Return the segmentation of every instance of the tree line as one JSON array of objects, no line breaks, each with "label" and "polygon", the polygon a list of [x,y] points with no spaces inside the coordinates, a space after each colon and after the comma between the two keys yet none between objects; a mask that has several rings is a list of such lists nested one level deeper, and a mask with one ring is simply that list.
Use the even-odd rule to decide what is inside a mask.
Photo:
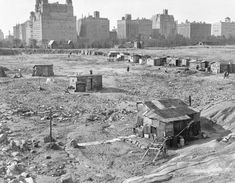
[{"label": "tree line", "polygon": [[[158,34],[157,36],[152,37],[152,36],[147,39],[144,39],[144,46],[147,47],[169,47],[184,46],[188,46],[195,45],[201,42],[206,45],[234,45],[235,43],[235,37],[229,36],[231,37],[227,38],[224,36],[210,36],[202,40],[198,41],[183,37],[182,35],[176,34],[175,36],[167,37],[167,38],[162,35]],[[130,44],[128,43],[133,43],[133,40],[115,40],[105,39],[107,40],[96,41],[90,44],[87,44],[82,41],[77,41],[79,42],[75,43],[74,42],[75,48],[110,48],[115,46],[116,45],[122,45],[127,47],[134,44]],[[28,46],[19,39],[15,38],[11,40],[6,39],[4,40],[0,40],[0,48],[26,48],[24,47],[33,48],[39,48],[37,40],[33,39],[30,40],[30,44]],[[46,48],[47,47],[47,43],[45,40],[40,42],[42,43],[40,44],[42,48]],[[61,44],[60,42],[59,45]]]}]

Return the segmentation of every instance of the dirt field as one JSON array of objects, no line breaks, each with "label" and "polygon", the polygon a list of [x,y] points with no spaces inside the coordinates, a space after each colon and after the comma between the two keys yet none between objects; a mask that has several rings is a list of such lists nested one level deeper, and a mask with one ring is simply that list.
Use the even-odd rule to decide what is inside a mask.
[{"label": "dirt field", "polygon": [[[7,134],[8,143],[0,140],[0,182],[6,182],[19,178],[19,174],[25,172],[38,183],[51,183],[58,182],[63,174],[69,173],[73,178],[74,182],[110,182],[114,183],[127,182],[153,182],[160,179],[171,182],[234,182],[235,154],[235,145],[233,141],[219,143],[215,139],[233,132],[234,128],[222,122],[230,123],[234,122],[235,96],[235,75],[231,74],[228,79],[223,79],[223,75],[216,75],[199,72],[186,72],[176,68],[150,67],[122,62],[106,62],[107,58],[102,56],[88,56],[74,55],[70,58],[66,55],[61,54],[55,55],[34,55],[0,56],[0,65],[9,69],[7,73],[8,77],[0,79],[0,134]],[[202,129],[209,135],[209,139],[200,139],[182,149],[174,150],[169,150],[167,158],[159,160],[155,163],[150,163],[154,156],[145,157],[144,161],[140,161],[144,151],[129,142],[123,141],[112,142],[75,148],[71,146],[72,139],[79,143],[85,143],[115,139],[122,136],[129,136],[133,134],[132,129],[136,119],[136,101],[166,98],[179,98],[187,102],[189,94],[193,98],[192,106],[201,110],[206,109],[204,117],[210,117],[216,123],[216,119],[214,113],[219,113],[214,109],[212,114],[208,108],[215,103],[225,102],[223,106],[230,102],[228,114],[229,118],[225,120],[226,116],[220,118],[220,123],[216,124],[202,118]],[[103,74],[103,90],[95,93],[65,93],[69,83],[69,75],[88,74],[92,68],[94,74]],[[160,54],[171,55],[195,56],[220,59],[225,62],[235,58],[235,50],[228,48],[226,50],[217,48],[208,52],[208,48],[194,50],[188,49],[154,51],[155,50],[145,50],[146,54],[156,55]],[[55,80],[46,84],[47,78],[31,77],[34,64],[54,64]],[[49,135],[49,107],[53,112],[53,137],[56,141],[53,148],[44,142],[44,138]],[[20,170],[11,176],[6,173],[14,159],[21,166]],[[23,78],[12,78],[18,69],[22,70]],[[18,142],[26,145],[25,149],[17,146]],[[128,65],[130,66],[130,73],[125,72]],[[39,90],[39,86],[45,90]],[[12,141],[16,142],[15,146]]]}]

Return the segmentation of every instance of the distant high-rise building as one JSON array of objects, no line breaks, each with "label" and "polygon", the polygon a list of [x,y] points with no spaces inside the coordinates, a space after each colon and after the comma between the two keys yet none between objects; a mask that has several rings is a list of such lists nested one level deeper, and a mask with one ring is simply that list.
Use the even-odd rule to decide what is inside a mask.
[{"label": "distant high-rise building", "polygon": [[21,24],[19,26],[19,39],[24,43],[26,43],[26,27],[25,23]]},{"label": "distant high-rise building", "polygon": [[29,20],[25,22],[25,33],[26,31],[25,39],[26,45],[29,46],[31,42],[31,41],[33,38],[33,24],[31,20]]},{"label": "distant high-rise building", "polygon": [[110,30],[110,37],[109,37],[111,41],[115,42],[116,40],[117,42],[117,32],[114,28],[111,32]]},{"label": "distant high-rise building", "polygon": [[133,40],[137,38],[138,34],[138,27],[137,22],[133,21],[131,15],[127,13],[125,17],[122,17],[122,19],[117,21],[117,33],[118,39],[122,39]]},{"label": "distant high-rise building", "polygon": [[16,24],[13,28],[13,35],[15,39],[20,39],[20,24]]},{"label": "distant high-rise building", "polygon": [[[36,12],[31,12],[31,15],[30,20],[32,21],[32,25],[28,24],[27,31],[29,33],[29,27],[32,26],[32,39],[36,39],[38,43],[43,42],[47,42],[51,40],[54,40],[58,42],[72,40],[70,41],[76,42],[77,40],[76,25],[76,18],[73,14],[73,9],[72,0],[66,0],[66,4],[52,3],[48,3],[48,0],[36,0],[35,11]],[[26,37],[30,37],[29,34]]]},{"label": "distant high-rise building", "polygon": [[153,32],[155,32],[159,33],[167,38],[173,36],[175,36],[177,32],[177,28],[176,23],[174,19],[174,16],[168,14],[168,10],[164,9],[166,10],[163,10],[163,14],[158,14],[153,16],[152,19],[152,26]]},{"label": "distant high-rise building", "polygon": [[100,17],[100,13],[97,11],[95,11],[93,16],[84,17],[78,20],[77,24],[77,28],[79,39],[80,39],[84,40],[86,44],[90,45],[95,42],[104,40],[108,40],[110,36],[109,29],[110,31],[110,23],[108,19],[106,18],[102,18]]},{"label": "distant high-rise building", "polygon": [[186,21],[185,23],[179,24],[177,26],[177,30],[178,34],[182,35],[186,38],[190,38],[192,41],[197,42],[205,41],[206,38],[210,36],[211,36],[211,24],[204,23],[198,22],[190,22]]},{"label": "distant high-rise building", "polygon": [[3,40],[4,38],[4,34],[0,28],[0,40]]},{"label": "distant high-rise building", "polygon": [[148,19],[140,19],[132,20],[132,18],[130,14],[126,14],[126,16],[124,17],[122,17],[122,19],[117,21],[117,33],[118,39],[125,39],[133,41],[134,40],[142,39],[146,39],[150,37],[152,33],[152,21]]},{"label": "distant high-rise building", "polygon": [[212,24],[211,34],[215,36],[225,36],[227,38],[231,37],[235,37],[235,22],[231,22],[231,20],[228,16],[223,23],[221,20],[221,22]]},{"label": "distant high-rise building", "polygon": [[140,19],[134,20],[137,22],[138,26],[138,33],[141,39],[143,40],[147,39],[151,36],[152,32],[152,20],[147,19],[143,18],[144,19]]}]

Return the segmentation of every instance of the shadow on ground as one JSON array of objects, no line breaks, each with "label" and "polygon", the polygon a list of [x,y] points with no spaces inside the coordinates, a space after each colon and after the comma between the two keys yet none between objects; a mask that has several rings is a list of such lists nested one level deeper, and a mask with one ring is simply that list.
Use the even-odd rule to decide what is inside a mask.
[{"label": "shadow on ground", "polygon": [[203,144],[209,142],[213,140],[221,139],[221,138],[226,136],[233,132],[232,131],[224,129],[221,125],[217,124],[214,122],[204,117],[202,117],[200,118],[201,124],[201,131],[205,133],[208,137],[209,138],[198,138],[192,139],[186,147],[189,146]]},{"label": "shadow on ground", "polygon": [[104,88],[99,92],[102,93],[127,93],[127,91],[126,90],[117,88],[110,87],[108,88]]}]

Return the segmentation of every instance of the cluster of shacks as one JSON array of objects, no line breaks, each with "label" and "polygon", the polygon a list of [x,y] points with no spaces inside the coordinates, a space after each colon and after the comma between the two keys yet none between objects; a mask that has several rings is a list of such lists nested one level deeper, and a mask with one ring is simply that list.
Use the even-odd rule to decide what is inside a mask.
[{"label": "cluster of shacks", "polygon": [[[132,63],[135,63],[143,65],[156,66],[178,67],[186,67],[188,68],[197,70],[210,72],[215,73],[225,73],[223,72],[235,73],[235,64],[231,63],[221,62],[211,62],[204,60],[195,59],[189,58],[183,58],[167,56],[159,57],[152,57],[148,55],[135,54],[135,53],[131,55],[119,53],[119,52],[112,51],[110,54],[112,58],[112,61],[128,61]],[[123,57],[119,56],[123,54]],[[123,59],[117,59],[118,57]],[[111,55],[113,53],[117,53],[115,54]]]}]

